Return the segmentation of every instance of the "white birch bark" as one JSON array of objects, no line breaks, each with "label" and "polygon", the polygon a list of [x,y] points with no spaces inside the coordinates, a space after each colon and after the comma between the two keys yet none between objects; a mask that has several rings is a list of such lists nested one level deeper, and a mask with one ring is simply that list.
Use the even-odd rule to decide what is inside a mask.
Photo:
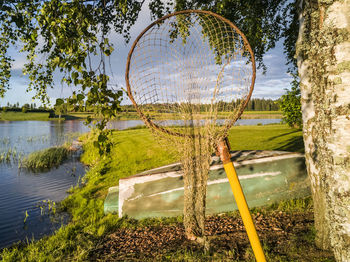
[{"label": "white birch bark", "polygon": [[[300,28],[297,49],[304,45],[308,45],[307,41],[314,43],[327,39],[326,34],[341,29],[345,37],[334,42],[330,41],[328,46],[324,42],[319,46],[310,44],[309,48],[324,48],[317,51],[321,56],[304,56],[298,52],[298,67],[301,84],[303,123],[303,132],[308,173],[310,178],[315,208],[315,225],[317,232],[316,241],[319,247],[325,249],[332,248],[337,261],[350,261],[350,0],[326,1],[317,1],[305,0],[302,4],[300,19]],[[310,26],[310,21],[316,21],[320,23],[315,27]],[[317,72],[322,72],[322,76],[316,76]],[[320,34],[314,34],[316,30],[320,30]],[[320,82],[316,80],[320,77]],[[326,56],[322,57],[323,52]]]}]

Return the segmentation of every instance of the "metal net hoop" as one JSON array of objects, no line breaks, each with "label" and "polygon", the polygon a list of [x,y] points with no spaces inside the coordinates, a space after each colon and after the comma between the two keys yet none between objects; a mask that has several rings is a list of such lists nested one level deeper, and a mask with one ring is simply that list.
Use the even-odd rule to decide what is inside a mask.
[{"label": "metal net hoop", "polygon": [[[253,52],[244,34],[230,21],[210,11],[194,10],[186,10],[173,13],[165,16],[152,23],[141,32],[134,42],[128,55],[125,76],[128,94],[139,115],[148,127],[167,134],[183,137],[195,135],[187,128],[174,128],[176,121],[180,121],[178,125],[205,126],[209,124],[218,124],[218,114],[225,111],[225,119],[219,123],[219,129],[223,137],[227,132],[241,116],[251,96],[255,82],[256,70]],[[170,119],[164,120],[167,116]]]}]

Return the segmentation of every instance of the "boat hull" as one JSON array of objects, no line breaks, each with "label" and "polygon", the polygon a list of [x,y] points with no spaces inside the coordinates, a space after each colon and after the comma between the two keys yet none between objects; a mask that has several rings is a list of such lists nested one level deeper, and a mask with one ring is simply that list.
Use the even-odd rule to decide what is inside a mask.
[{"label": "boat hull", "polygon": [[[303,154],[277,151],[235,151],[231,155],[247,201],[250,208],[274,203],[282,200],[303,197],[310,195],[309,183],[305,166],[305,160]],[[177,163],[163,167],[146,171],[140,174],[120,180],[119,187],[111,188],[105,202],[105,212],[118,212],[120,217],[126,215],[135,218],[179,216],[183,214],[184,185],[180,164]],[[230,186],[221,162],[217,157],[213,157],[212,165],[209,171],[206,204],[206,214],[212,214],[233,211],[237,208]]]}]

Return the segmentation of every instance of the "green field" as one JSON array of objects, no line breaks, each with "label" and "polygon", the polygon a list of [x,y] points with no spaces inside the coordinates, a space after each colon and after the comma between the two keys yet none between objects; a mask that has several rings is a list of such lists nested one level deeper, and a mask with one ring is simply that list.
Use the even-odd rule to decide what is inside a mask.
[{"label": "green field", "polygon": [[56,118],[49,118],[49,113],[33,112],[29,112],[25,113],[21,112],[13,112],[9,111],[11,112],[0,112],[0,121],[30,121],[28,120],[37,121],[43,121],[56,120]]},{"label": "green field", "polygon": [[[23,246],[14,246],[9,249],[4,249],[0,254],[0,258],[4,261],[83,261],[90,260],[103,239],[111,233],[123,228],[133,229],[137,227],[170,225],[182,221],[181,217],[173,218],[136,220],[127,218],[119,218],[114,214],[104,215],[103,210],[103,202],[109,187],[117,185],[120,178],[130,176],[146,170],[174,162],[177,158],[172,149],[171,145],[159,145],[149,130],[144,128],[120,131],[114,131],[112,138],[114,145],[110,157],[100,157],[96,148],[93,147],[93,133],[82,137],[85,152],[80,159],[91,167],[82,181],[83,187],[76,186],[70,189],[70,196],[60,203],[60,210],[71,212],[72,218],[70,223],[60,229],[53,235]],[[240,126],[232,128],[229,138],[233,150],[285,150],[299,152],[303,152],[302,131],[290,128],[285,125],[270,125],[268,126]],[[307,256],[310,248],[314,248],[312,230],[310,227],[305,233],[309,240],[308,244],[299,248],[296,240],[295,249],[290,249],[285,256],[286,260],[281,260],[281,256],[269,252],[269,247],[264,246],[270,261],[298,261],[293,259],[294,255]],[[184,250],[179,250],[170,254],[171,260],[183,261],[192,260],[200,261],[201,259],[210,260],[217,258],[225,258],[225,254],[218,253],[206,254]],[[295,202],[274,206],[274,209],[280,210],[281,206],[288,206],[288,212],[293,210]],[[298,204],[298,212],[305,212],[310,211],[310,205]],[[162,260],[169,260],[169,253],[165,256],[158,259]],[[255,212],[265,212],[264,209],[255,209]],[[237,216],[237,213],[232,213],[231,216]]]}]

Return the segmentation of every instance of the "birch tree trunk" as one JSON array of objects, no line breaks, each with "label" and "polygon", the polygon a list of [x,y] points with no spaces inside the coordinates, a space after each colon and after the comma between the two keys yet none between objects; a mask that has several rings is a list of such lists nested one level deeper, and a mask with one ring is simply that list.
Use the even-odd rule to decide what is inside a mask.
[{"label": "birch tree trunk", "polygon": [[300,24],[299,35],[296,48],[302,98],[301,98],[303,118],[303,134],[305,146],[305,153],[307,168],[311,184],[315,212],[316,244],[323,249],[333,249],[337,261],[350,261],[350,0],[302,0],[300,4],[300,14],[299,18]]}]

